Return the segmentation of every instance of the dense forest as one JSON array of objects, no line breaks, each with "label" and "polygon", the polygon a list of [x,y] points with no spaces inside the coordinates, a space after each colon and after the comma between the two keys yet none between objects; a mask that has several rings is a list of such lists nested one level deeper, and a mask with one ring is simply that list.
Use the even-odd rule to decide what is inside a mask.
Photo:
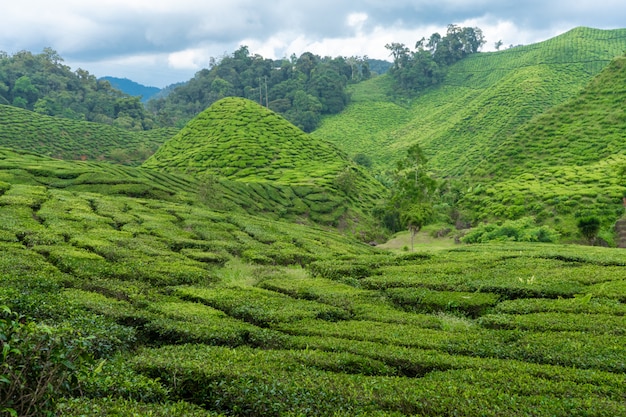
[{"label": "dense forest", "polygon": [[209,68],[202,69],[188,82],[172,86],[144,105],[139,94],[126,94],[113,86],[109,78],[98,79],[84,69],[71,70],[57,52],[47,47],[38,55],[24,50],[11,55],[0,51],[0,104],[12,105],[46,115],[96,122],[134,130],[147,130],[157,127],[182,126],[217,100],[230,96],[244,97],[256,101],[281,114],[304,131],[310,132],[316,128],[322,115],[340,113],[349,102],[346,85],[369,79],[374,72],[370,68],[370,61],[379,72],[387,71],[389,63],[364,57],[321,57],[305,51],[299,58],[293,55],[288,59],[274,60],[251,54],[246,46],[242,46],[232,54],[213,60]]},{"label": "dense forest", "polygon": [[146,130],[154,127],[154,122],[138,97],[133,97],[113,88],[108,81],[100,80],[84,69],[71,70],[64,62],[57,52],[49,48],[45,48],[42,53],[36,54],[26,51],[21,51],[11,55],[0,51],[0,104],[12,105],[46,115],[96,122],[133,130]]},{"label": "dense forest", "polygon": [[366,57],[321,57],[305,51],[299,58],[293,55],[288,59],[274,60],[250,53],[247,46],[241,46],[237,51],[219,60],[215,60],[209,67],[198,72],[188,83],[173,90],[167,97],[150,101],[147,108],[154,113],[159,124],[166,126],[181,126],[214,102],[224,97],[235,96],[247,98],[258,102],[283,115],[295,125],[307,132],[314,130],[318,124],[322,115],[340,113],[348,103],[347,84],[369,79],[372,74]]},{"label": "dense forest", "polygon": [[416,42],[415,50],[411,51],[404,43],[393,43],[385,45],[393,57],[393,65],[389,72],[396,82],[396,92],[405,93],[414,93],[443,80],[446,68],[471,54],[477,53],[486,42],[481,29],[476,27],[460,27],[451,23],[447,28],[447,32],[444,37],[438,33],[433,33],[428,40],[424,38]]}]

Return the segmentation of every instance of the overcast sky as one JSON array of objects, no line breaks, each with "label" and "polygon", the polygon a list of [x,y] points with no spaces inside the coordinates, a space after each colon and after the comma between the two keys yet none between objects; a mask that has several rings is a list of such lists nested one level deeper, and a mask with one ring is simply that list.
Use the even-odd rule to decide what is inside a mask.
[{"label": "overcast sky", "polygon": [[11,54],[25,49],[39,54],[46,46],[55,49],[73,70],[81,67],[97,77],[108,75],[128,78],[144,84],[160,87],[189,79],[200,69],[208,66],[209,59],[231,53],[241,45],[247,45],[251,53],[268,58],[280,58],[309,51],[322,56],[368,56],[372,58],[390,59],[385,43],[401,42],[412,48],[417,40],[436,32],[444,34],[448,23],[481,28],[487,41],[483,51],[493,50],[496,41],[501,40],[505,46],[534,43],[550,38],[578,26],[611,29],[626,27],[626,7],[621,0],[323,0],[31,0],[3,2],[0,12],[0,50]]}]

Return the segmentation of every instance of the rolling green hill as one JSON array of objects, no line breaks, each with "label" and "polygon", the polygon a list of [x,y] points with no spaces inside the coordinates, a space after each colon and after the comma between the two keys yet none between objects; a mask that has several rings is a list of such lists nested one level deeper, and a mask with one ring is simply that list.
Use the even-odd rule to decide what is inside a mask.
[{"label": "rolling green hill", "polygon": [[539,174],[549,167],[574,165],[579,166],[591,164],[626,153],[626,112],[624,105],[626,98],[626,57],[622,56],[615,59],[578,94],[572,98],[538,116],[501,142],[486,158],[488,174],[501,177],[512,177],[525,173]]},{"label": "rolling green hill", "polygon": [[392,102],[385,96],[390,80],[381,77],[353,87],[353,102],[343,114],[327,118],[314,136],[340,144],[347,153],[364,153],[371,157],[377,170],[388,169],[410,144],[419,143],[429,157],[429,166],[439,178],[454,178],[467,192],[462,203],[466,218],[473,222],[515,219],[526,216],[555,227],[567,241],[577,239],[576,219],[590,214],[601,218],[604,239],[613,243],[613,225],[623,212],[621,198],[626,190],[617,175],[617,168],[624,164],[625,141],[623,108],[625,77],[622,58],[613,60],[626,49],[626,30],[601,30],[578,28],[557,37],[538,44],[512,48],[505,51],[472,55],[451,67],[443,83],[426,91],[410,102]]},{"label": "rolling green hill", "polygon": [[[621,249],[532,244],[466,245],[451,249],[395,255],[363,244],[332,231],[250,215],[232,210],[216,211],[190,198],[196,185],[183,176],[104,163],[54,160],[25,152],[0,149],[0,335],[4,348],[0,396],[3,406],[22,416],[29,397],[37,388],[45,400],[35,404],[41,415],[51,411],[63,416],[106,415],[204,416],[313,414],[322,416],[477,415],[625,415],[623,396],[625,373],[626,257]],[[121,192],[139,184],[153,187],[153,192]]]},{"label": "rolling green hill", "polygon": [[[327,117],[312,136],[336,143],[349,154],[366,153],[380,170],[391,166],[411,144],[419,143],[429,155],[431,167],[443,176],[458,176],[484,168],[485,157],[520,126],[532,118],[575,95],[614,58],[626,51],[626,29],[614,30],[599,30],[587,28],[576,28],[562,35],[540,43],[512,48],[499,52],[474,54],[450,67],[445,80],[439,85],[428,90],[410,102],[394,102],[384,94],[388,90],[384,76],[352,86],[352,104],[341,114]],[[369,120],[372,115],[385,120],[384,128],[373,128]]]},{"label": "rolling green hill", "polygon": [[283,206],[281,211],[311,218],[318,223],[338,225],[355,214],[352,209],[361,210],[360,218],[373,207],[382,193],[382,186],[359,166],[354,163],[333,145],[306,134],[279,115],[247,99],[233,97],[220,100],[192,120],[174,137],[168,141],[143,164],[143,168],[169,172],[183,173],[201,178],[224,178],[247,184],[248,188],[265,189],[272,188],[281,190],[278,196],[274,190],[269,197]]},{"label": "rolling green hill", "polygon": [[[534,215],[567,233],[584,207],[605,219],[616,218],[615,197],[626,188],[616,180],[615,167],[625,164],[626,58],[588,63],[606,68],[588,83],[559,75],[569,86],[554,87],[541,77],[560,73],[536,47],[484,55],[500,59],[518,51],[535,64],[512,69],[484,72],[481,79],[448,73],[448,83],[411,102],[387,100],[389,78],[381,76],[354,90],[354,102],[345,114],[346,153],[315,136],[306,135],[263,107],[242,99],[224,99],[202,113],[139,168],[90,159],[69,162],[40,154],[92,148],[93,155],[138,143],[134,134],[77,123],[69,125],[25,112],[5,112],[12,149],[0,146],[0,414],[84,416],[367,416],[626,416],[624,393],[626,382],[626,254],[623,249],[568,245],[507,242],[392,252],[361,243],[368,231],[366,210],[375,202],[381,187],[345,156],[365,153],[384,169],[417,138],[432,153],[445,135],[436,125],[448,120],[450,148],[467,148],[467,174],[451,154],[431,155],[432,164],[441,175],[466,174],[467,188],[460,203],[479,221]],[[588,35],[607,37],[624,33],[578,29],[561,38],[587,45]],[[420,107],[424,131],[439,132],[431,141],[417,130]],[[563,49],[564,58],[580,58],[577,48]],[[467,80],[465,87],[451,85],[455,78]],[[339,119],[327,119],[325,129],[329,129]],[[359,239],[335,229],[353,230]],[[361,148],[350,143],[361,135]]]},{"label": "rolling green hill", "polygon": [[107,160],[130,165],[139,165],[163,143],[168,139],[176,134],[177,130],[172,128],[156,129],[145,131],[130,131],[103,124],[73,120],[42,115],[37,113],[11,106],[0,105],[0,146],[6,147],[17,150],[26,150],[60,159]]},{"label": "rolling green hill", "polygon": [[219,175],[227,178],[251,181],[274,181],[278,183],[297,185],[330,184],[334,176],[346,167],[347,160],[336,147],[326,142],[313,139],[277,114],[249,100],[234,97],[220,100],[191,121],[173,138],[167,142],[142,165],[147,168],[157,168],[161,170],[203,174]]},{"label": "rolling green hill", "polygon": [[626,166],[626,113],[623,108],[626,97],[626,57],[619,57],[614,60],[576,96],[534,118],[500,143],[485,159],[486,176],[480,180],[481,186],[467,194],[463,203],[480,219],[513,218],[523,215],[532,215],[543,221],[554,222],[569,218],[569,223],[557,227],[570,236],[575,229],[572,218],[595,216],[601,219],[606,230],[611,231],[615,222],[623,213],[622,199],[626,194],[626,183],[618,174],[620,167]]}]

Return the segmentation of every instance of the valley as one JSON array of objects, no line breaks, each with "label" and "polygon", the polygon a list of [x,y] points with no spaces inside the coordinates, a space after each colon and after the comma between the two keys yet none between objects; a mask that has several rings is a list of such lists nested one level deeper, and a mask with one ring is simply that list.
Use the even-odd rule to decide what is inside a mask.
[{"label": "valley", "polygon": [[[411,96],[393,94],[392,78],[383,74],[345,86],[350,99],[343,111],[322,116],[319,127],[309,135],[274,110],[244,97],[224,97],[212,103],[179,128],[126,129],[118,125],[55,117],[0,103],[0,415],[241,416],[611,416],[626,415],[626,263],[623,198],[626,194],[626,30],[575,29],[549,41],[490,53],[475,53],[450,66],[443,81]],[[412,239],[406,231],[389,230],[381,219],[394,179],[407,171],[396,163],[417,143],[426,154],[425,169],[437,188],[430,196],[434,214]]]}]

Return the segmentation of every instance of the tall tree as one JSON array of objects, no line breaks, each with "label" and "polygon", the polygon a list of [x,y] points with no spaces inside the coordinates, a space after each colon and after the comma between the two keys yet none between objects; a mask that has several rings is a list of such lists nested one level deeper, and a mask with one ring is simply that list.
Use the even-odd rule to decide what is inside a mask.
[{"label": "tall tree", "polygon": [[435,180],[429,175],[426,168],[427,158],[419,145],[415,144],[408,149],[404,158],[398,162],[393,175],[393,183],[391,187],[389,200],[386,205],[385,215],[389,219],[396,219],[401,227],[406,228],[410,231],[412,248],[415,236],[425,224],[432,220],[434,214],[433,201],[436,184]]},{"label": "tall tree", "polygon": [[385,45],[393,59],[393,65],[389,72],[396,81],[396,85],[400,91],[410,93],[418,92],[429,86],[439,83],[443,78],[446,68],[469,55],[478,52],[485,42],[482,30],[475,27],[460,27],[451,23],[447,28],[446,36],[442,36],[438,33],[433,33],[427,41],[425,37],[417,41],[413,52],[402,43],[393,43]]}]

